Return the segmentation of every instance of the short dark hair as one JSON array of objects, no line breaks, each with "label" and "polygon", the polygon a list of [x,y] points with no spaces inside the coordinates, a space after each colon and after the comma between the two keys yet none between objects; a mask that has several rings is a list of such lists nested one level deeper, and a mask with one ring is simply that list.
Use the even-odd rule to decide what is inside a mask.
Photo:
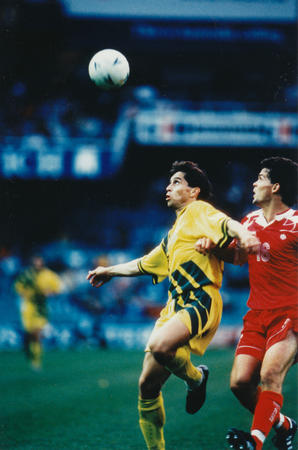
[{"label": "short dark hair", "polygon": [[260,171],[264,168],[268,169],[269,171],[268,175],[272,184],[277,183],[281,186],[279,192],[283,202],[288,206],[294,205],[297,201],[297,172],[298,164],[290,159],[276,156],[277,157],[270,157],[262,160],[260,164]]},{"label": "short dark hair", "polygon": [[170,172],[170,176],[174,175],[175,173],[180,171],[185,174],[185,179],[190,187],[199,187],[200,189],[199,198],[203,200],[210,200],[212,193],[212,186],[208,178],[206,173],[200,168],[198,166],[195,162],[189,161],[175,161],[172,165]]}]

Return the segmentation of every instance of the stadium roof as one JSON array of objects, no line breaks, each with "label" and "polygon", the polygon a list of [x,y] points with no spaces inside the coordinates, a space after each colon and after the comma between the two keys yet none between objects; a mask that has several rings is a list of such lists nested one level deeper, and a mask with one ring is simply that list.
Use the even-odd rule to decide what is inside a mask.
[{"label": "stadium roof", "polygon": [[87,16],[108,17],[130,19],[145,18],[149,19],[198,20],[250,21],[259,21],[276,23],[285,22],[295,22],[297,18],[297,7],[296,0],[253,0],[249,1],[229,0],[203,0],[199,1],[195,0],[156,0],[150,0],[148,3],[141,0],[127,0],[124,2],[121,0],[61,0],[64,6],[66,14],[82,16]]}]

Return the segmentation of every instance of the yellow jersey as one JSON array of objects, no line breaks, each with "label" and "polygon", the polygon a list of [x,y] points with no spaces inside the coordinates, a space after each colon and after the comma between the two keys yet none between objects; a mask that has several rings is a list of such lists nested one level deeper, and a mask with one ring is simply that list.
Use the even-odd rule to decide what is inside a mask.
[{"label": "yellow jersey", "polygon": [[211,254],[203,255],[197,252],[194,247],[197,240],[202,237],[208,237],[216,244],[220,247],[226,246],[230,241],[227,231],[227,226],[228,216],[205,201],[198,200],[189,204],[185,208],[178,212],[176,220],[168,234],[157,247],[148,254],[142,257],[139,263],[139,270],[143,273],[151,274],[153,278],[153,283],[158,283],[168,276],[170,280],[170,286],[169,290],[172,297],[178,294],[185,294],[191,290],[195,290],[200,286],[211,284],[220,289],[222,283],[223,269],[223,262]]},{"label": "yellow jersey", "polygon": [[222,300],[219,292],[222,282],[224,263],[212,254],[203,255],[197,252],[193,246],[200,237],[208,237],[221,248],[228,245],[230,241],[227,231],[227,224],[229,217],[205,201],[198,200],[189,204],[183,209],[177,213],[176,221],[168,234],[157,247],[139,260],[138,266],[141,273],[152,275],[153,283],[157,283],[169,277],[168,299],[166,305],[162,310],[154,328],[160,327],[176,313],[190,331],[191,338],[188,345],[192,352],[202,355],[215,333],[220,322],[222,310]]},{"label": "yellow jersey", "polygon": [[46,299],[47,295],[60,293],[61,285],[60,277],[54,272],[49,269],[45,268],[38,271],[30,267],[17,277],[15,284],[15,290],[23,299],[24,304],[22,308],[26,308],[26,305],[33,307],[40,316],[47,316],[46,305]]}]

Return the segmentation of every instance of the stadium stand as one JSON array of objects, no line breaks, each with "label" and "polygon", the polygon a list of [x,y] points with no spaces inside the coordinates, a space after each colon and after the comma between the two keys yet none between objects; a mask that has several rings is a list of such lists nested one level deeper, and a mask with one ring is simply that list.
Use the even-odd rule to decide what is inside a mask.
[{"label": "stadium stand", "polygon": [[[291,21],[253,22],[222,21],[216,24],[206,21],[115,20],[67,15],[62,1],[16,2],[2,1],[0,7],[0,19],[7,32],[0,45],[3,54],[0,114],[0,179],[3,219],[0,229],[0,348],[20,348],[22,335],[17,297],[13,289],[13,281],[32,253],[38,250],[63,279],[63,292],[49,301],[50,324],[45,333],[45,345],[65,347],[84,345],[130,347],[134,341],[142,346],[166,296],[166,282],[154,288],[148,279],[118,280],[99,290],[93,290],[85,280],[87,272],[101,256],[114,263],[139,256],[159,242],[172,219],[161,199],[167,182],[165,175],[172,161],[178,158],[197,159],[208,172],[215,186],[217,206],[239,219],[249,210],[251,204],[246,188],[251,184],[254,165],[259,158],[277,151],[286,156],[292,155],[297,147],[296,86],[295,24]],[[88,60],[98,48],[98,44],[123,49],[132,65],[132,73],[125,90],[102,92],[91,85],[86,69]],[[217,345],[234,342],[240,327],[248,290],[247,269],[227,266],[222,291],[224,302],[223,326],[228,330],[226,336],[219,335]],[[199,132],[200,144],[194,141]]]}]

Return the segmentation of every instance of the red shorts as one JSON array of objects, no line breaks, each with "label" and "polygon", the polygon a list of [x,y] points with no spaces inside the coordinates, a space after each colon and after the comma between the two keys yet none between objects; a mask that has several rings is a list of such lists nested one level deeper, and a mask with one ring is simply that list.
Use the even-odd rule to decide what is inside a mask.
[{"label": "red shorts", "polygon": [[289,306],[272,310],[249,310],[243,319],[243,327],[236,351],[236,355],[245,354],[253,356],[262,362],[265,353],[272,345],[283,340],[286,336],[289,330],[291,330],[298,333],[298,321],[297,306]]}]

